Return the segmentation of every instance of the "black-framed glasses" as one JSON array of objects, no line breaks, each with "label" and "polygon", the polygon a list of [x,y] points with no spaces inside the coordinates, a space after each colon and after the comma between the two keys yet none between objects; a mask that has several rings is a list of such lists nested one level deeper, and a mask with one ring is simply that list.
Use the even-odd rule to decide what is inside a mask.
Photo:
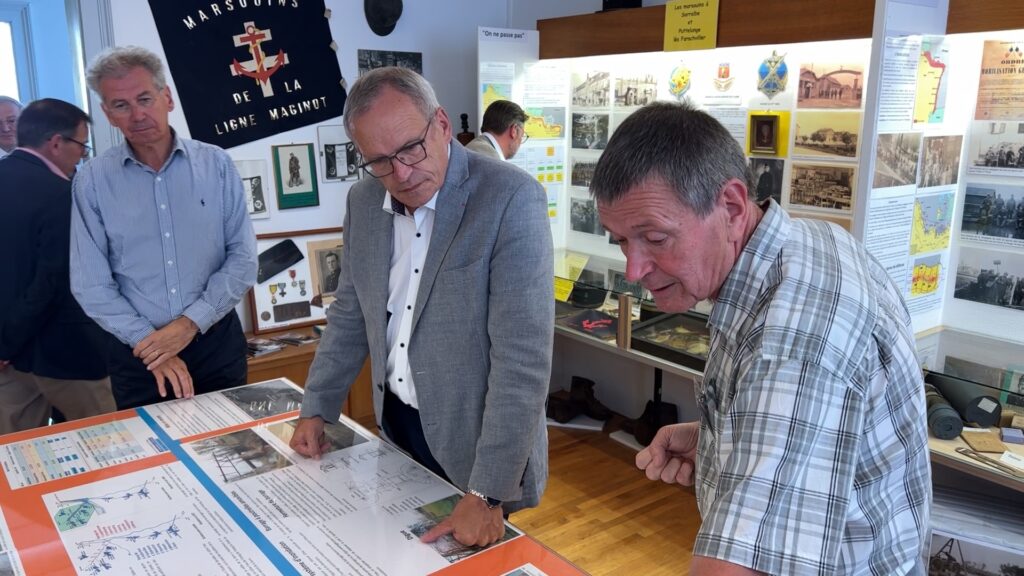
[{"label": "black-framed glasses", "polygon": [[529,140],[529,136],[526,131],[524,125],[518,125],[518,126],[521,133],[520,142],[520,144],[525,143]]},{"label": "black-framed glasses", "polygon": [[89,144],[85,143],[73,138],[66,136],[61,135],[63,139],[77,144],[83,148],[83,154],[87,154],[91,152],[92,148]]},{"label": "black-framed glasses", "polygon": [[427,152],[425,146],[425,141],[436,114],[436,110],[430,116],[426,127],[420,139],[402,148],[395,153],[387,156],[383,156],[363,163],[359,167],[375,178],[380,178],[394,173],[394,160],[411,167],[421,162],[427,158]]}]

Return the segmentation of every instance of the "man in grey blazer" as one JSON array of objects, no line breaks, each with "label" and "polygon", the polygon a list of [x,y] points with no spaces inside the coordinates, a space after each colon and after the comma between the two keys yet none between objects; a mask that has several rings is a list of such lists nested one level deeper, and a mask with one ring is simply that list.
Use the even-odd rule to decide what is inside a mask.
[{"label": "man in grey blazer", "polygon": [[475,138],[466,145],[467,149],[501,160],[508,160],[515,156],[522,144],[528,140],[524,126],[528,117],[521,107],[513,102],[505,100],[497,100],[488,107],[484,114],[481,129],[481,135]]},{"label": "man in grey blazer", "polygon": [[467,152],[451,139],[451,122],[424,78],[404,68],[381,68],[362,76],[353,86],[346,103],[345,126],[366,162],[362,167],[372,176],[354,185],[348,196],[339,286],[327,315],[328,324],[310,371],[300,421],[290,445],[298,452],[317,459],[328,447],[324,433],[325,422],[336,422],[350,387],[369,353],[371,360],[374,404],[378,425],[392,442],[466,492],[449,518],[422,538],[429,542],[449,532],[463,544],[488,545],[503,535],[503,514],[538,504],[547,480],[547,444],[544,409],[550,374],[554,316],[552,244],[544,190],[522,169]]}]

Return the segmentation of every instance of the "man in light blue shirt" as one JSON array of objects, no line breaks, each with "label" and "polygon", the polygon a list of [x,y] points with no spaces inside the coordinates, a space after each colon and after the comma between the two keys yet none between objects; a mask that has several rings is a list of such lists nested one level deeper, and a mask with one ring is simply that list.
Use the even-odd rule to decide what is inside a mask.
[{"label": "man in light blue shirt", "polygon": [[254,234],[247,213],[242,184],[229,156],[220,148],[177,136],[167,121],[174,104],[159,57],[139,47],[117,47],[100,54],[88,70],[89,87],[101,97],[104,113],[122,132],[127,142],[104,153],[83,167],[74,181],[71,253],[71,287],[83,310],[115,338],[108,353],[112,390],[119,409],[149,404],[172,396],[181,397],[245,384],[247,372],[245,339],[234,307],[255,281],[257,266]]}]

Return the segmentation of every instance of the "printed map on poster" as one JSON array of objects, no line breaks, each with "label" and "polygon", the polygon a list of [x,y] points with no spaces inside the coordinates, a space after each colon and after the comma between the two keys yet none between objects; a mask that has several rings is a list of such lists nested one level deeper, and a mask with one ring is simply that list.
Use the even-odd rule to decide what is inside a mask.
[{"label": "printed map on poster", "polygon": [[955,204],[955,197],[953,193],[917,197],[915,201],[910,254],[916,254],[941,250],[947,248],[950,242],[952,216]]},{"label": "printed map on poster", "polygon": [[914,124],[934,124],[943,122],[946,103],[946,94],[948,73],[947,66],[949,51],[943,37],[925,37],[922,42],[917,74],[917,85],[913,118]]}]

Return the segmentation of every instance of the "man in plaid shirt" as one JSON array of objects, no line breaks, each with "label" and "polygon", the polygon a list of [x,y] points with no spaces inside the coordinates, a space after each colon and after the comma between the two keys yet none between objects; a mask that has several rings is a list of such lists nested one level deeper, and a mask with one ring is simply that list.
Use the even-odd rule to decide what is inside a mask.
[{"label": "man in plaid shirt", "polygon": [[909,315],[899,293],[881,265],[854,238],[834,224],[790,218],[773,200],[759,206],[751,200],[752,179],[739,145],[715,119],[686,105],[657,102],[634,113],[618,128],[598,163],[591,185],[603,223],[627,257],[627,278],[648,287],[662,311],[686,311],[702,299],[712,299],[711,346],[704,378],[696,388],[700,420],[662,428],[648,448],[639,453],[635,462],[653,480],[695,486],[702,522],[694,547],[691,575],[772,574],[923,574],[931,491],[924,394]]}]

